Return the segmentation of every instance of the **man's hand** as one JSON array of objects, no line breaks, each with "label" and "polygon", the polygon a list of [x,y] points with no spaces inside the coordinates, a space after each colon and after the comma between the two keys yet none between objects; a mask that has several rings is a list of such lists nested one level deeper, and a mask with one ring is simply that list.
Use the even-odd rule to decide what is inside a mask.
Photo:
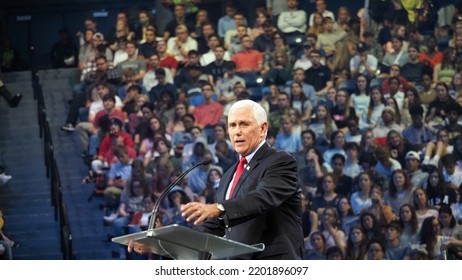
[{"label": "man's hand", "polygon": [[189,222],[194,220],[194,225],[198,225],[204,222],[205,219],[218,217],[222,213],[215,204],[205,204],[196,202],[192,202],[181,206],[182,216]]}]

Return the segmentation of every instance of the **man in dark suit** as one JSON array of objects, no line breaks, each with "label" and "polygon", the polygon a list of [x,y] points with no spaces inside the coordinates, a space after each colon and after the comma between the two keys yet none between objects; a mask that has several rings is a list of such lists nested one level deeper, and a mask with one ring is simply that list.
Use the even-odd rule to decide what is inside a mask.
[{"label": "man in dark suit", "polygon": [[[247,244],[265,243],[265,251],[258,253],[238,257],[244,259],[301,259],[303,255],[303,236],[301,222],[301,211],[300,188],[298,184],[296,160],[286,152],[273,149],[265,142],[268,126],[266,112],[259,104],[249,100],[242,100],[234,103],[229,112],[228,121],[228,128],[231,142],[234,148],[241,158],[240,162],[231,167],[222,177],[218,190],[215,204],[204,204],[196,202],[189,203],[180,207],[184,217],[189,221],[193,221],[199,230],[221,236],[225,236],[230,239]],[[242,172],[240,176],[236,174],[240,164]]]}]

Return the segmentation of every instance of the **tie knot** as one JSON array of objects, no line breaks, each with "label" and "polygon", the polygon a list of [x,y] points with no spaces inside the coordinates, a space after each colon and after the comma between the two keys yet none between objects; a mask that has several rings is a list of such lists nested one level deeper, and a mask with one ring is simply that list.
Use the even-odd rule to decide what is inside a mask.
[{"label": "tie knot", "polygon": [[247,162],[246,158],[244,157],[243,156],[240,160],[239,164],[241,165],[245,165]]}]

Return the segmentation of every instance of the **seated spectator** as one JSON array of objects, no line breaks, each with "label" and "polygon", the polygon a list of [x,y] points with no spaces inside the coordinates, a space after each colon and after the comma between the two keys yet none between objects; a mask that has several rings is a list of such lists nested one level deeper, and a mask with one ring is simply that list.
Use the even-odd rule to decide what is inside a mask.
[{"label": "seated spectator", "polygon": [[440,63],[436,64],[433,70],[433,82],[434,84],[439,83],[444,83],[448,86],[451,82],[452,78],[457,71],[457,68],[454,59],[455,53],[454,49],[448,48],[443,51],[443,55],[442,59]]},{"label": "seated spectator", "polygon": [[128,44],[127,45],[126,50],[128,55],[128,59],[118,64],[118,68],[123,74],[127,69],[131,69],[134,73],[134,74],[131,78],[133,81],[141,83],[143,79],[146,72],[146,65],[145,61],[141,60],[138,59],[136,42],[131,41],[126,43]]},{"label": "seated spectator", "polygon": [[412,201],[412,205],[416,211],[416,215],[419,228],[421,227],[424,219],[431,216],[438,217],[438,210],[435,209],[429,205],[429,201],[428,196],[424,189],[420,187],[417,187],[413,192],[412,197],[413,197]]},{"label": "seated spectator", "polygon": [[175,29],[176,33],[176,37],[171,37],[168,41],[167,46],[167,50],[180,64],[184,65],[188,63],[188,52],[192,50],[197,51],[198,48],[197,41],[190,36],[188,30],[186,26],[180,23]]},{"label": "seated spectator", "polygon": [[75,67],[77,66],[78,50],[71,39],[70,35],[69,30],[63,28],[59,30],[59,41],[55,43],[52,47],[51,52],[51,58],[52,64],[54,68],[64,68]]},{"label": "seated spectator", "polygon": [[280,120],[280,130],[276,137],[275,148],[283,150],[293,154],[300,150],[301,146],[300,138],[299,134],[293,132],[293,128],[292,124],[288,115],[284,115]]},{"label": "seated spectator", "polygon": [[400,207],[399,214],[399,222],[402,229],[402,232],[399,238],[400,240],[400,244],[420,244],[420,227],[417,220],[417,215],[413,206],[409,204],[405,204]]},{"label": "seated spectator", "polygon": [[[107,207],[117,207],[123,190],[132,176],[132,169],[133,157],[130,156],[127,147],[123,145],[117,145],[113,152],[117,162],[111,165],[110,169],[107,176],[108,178],[107,187],[104,191],[104,195]],[[112,219],[115,215],[110,215]]]},{"label": "seated spectator", "polygon": [[411,150],[412,151],[407,152],[405,158],[405,162],[406,170],[411,180],[412,185],[416,187],[422,187],[426,184],[428,177],[428,173],[424,172],[420,169],[420,158],[419,153]]},{"label": "seated spectator", "polygon": [[315,88],[316,92],[316,96],[320,97],[324,95],[331,86],[332,88],[333,84],[330,69],[326,66],[321,64],[321,53],[317,50],[313,50],[310,55],[312,65],[309,69],[305,71],[305,82],[311,85]]},{"label": "seated spectator", "polygon": [[[333,157],[335,154],[339,154],[346,158],[346,153],[343,147],[344,147],[345,141],[344,134],[341,130],[337,130],[333,132],[332,133],[330,139],[330,144],[329,149],[326,150],[323,155],[324,163],[327,169],[330,171],[332,170],[332,165],[331,165]],[[343,164],[345,161],[344,159]]]},{"label": "seated spectator", "polygon": [[301,9],[298,9],[298,0],[288,0],[287,3],[288,9],[280,14],[278,18],[278,29],[283,33],[286,38],[289,45],[293,47],[302,40],[303,35],[307,29],[307,20],[306,12]]},{"label": "seated spectator", "polygon": [[435,87],[436,97],[433,101],[429,103],[428,109],[425,118],[425,122],[427,122],[429,126],[435,127],[437,128],[444,125],[444,120],[447,116],[445,110],[450,103],[454,103],[454,101],[451,97],[449,93],[449,87],[443,82],[438,82]]},{"label": "seated spectator", "polygon": [[353,212],[355,215],[359,215],[363,210],[368,208],[372,205],[372,201],[370,196],[372,187],[373,187],[373,182],[370,174],[366,172],[362,172],[359,176],[359,183],[360,191],[356,192],[352,194],[350,199]]},{"label": "seated spectator", "polygon": [[382,187],[375,182],[373,187],[372,187],[370,192],[371,206],[366,209],[364,213],[372,214],[374,217],[378,226],[381,228],[386,226],[392,221],[398,219],[390,206],[384,204],[383,196]]},{"label": "seated spectator", "polygon": [[390,106],[385,106],[382,112],[382,122],[377,125],[373,130],[373,134],[376,142],[382,144],[386,143],[386,137],[391,130],[394,130],[401,134],[402,128],[402,126],[397,124],[396,121],[396,110],[394,109]]},{"label": "seated spectator", "polygon": [[394,130],[390,130],[388,133],[386,138],[386,142],[392,158],[396,160],[403,166],[405,165],[405,158],[407,154],[408,151],[415,150],[415,147],[414,147],[407,142],[406,139],[403,139],[400,133]]},{"label": "seated spectator", "polygon": [[315,3],[316,12],[310,15],[309,20],[309,26],[313,26],[314,22],[314,14],[317,13],[321,14],[323,18],[324,17],[329,17],[334,21],[335,21],[335,17],[334,13],[326,9],[327,8],[326,1],[324,0],[316,0]]},{"label": "seated spectator", "polygon": [[311,122],[308,127],[315,132],[316,136],[316,145],[323,146],[325,147],[329,145],[332,133],[337,130],[335,123],[332,119],[329,111],[326,105],[322,104],[318,104],[316,111],[316,116]]},{"label": "seated spectator", "polygon": [[375,167],[375,171],[382,176],[388,180],[392,180],[391,175],[394,171],[399,170],[402,168],[400,163],[390,157],[390,152],[388,148],[381,146],[377,146],[374,153],[376,160],[377,158],[377,163]]},{"label": "seated spectator", "polygon": [[[127,227],[133,219],[136,212],[143,210],[143,202],[144,198],[148,195],[149,189],[145,181],[146,180],[140,180],[134,177],[127,185],[123,190],[121,194],[120,201],[116,215],[107,216],[103,217],[105,222],[112,222],[114,234],[116,236],[121,236],[125,234],[125,227]],[[122,245],[119,245],[120,258],[122,259],[126,258],[126,247]]]},{"label": "seated spectator", "polygon": [[345,165],[343,170],[345,174],[346,175],[354,179],[362,172],[362,168],[359,164],[359,153],[360,147],[358,143],[356,142],[348,141],[346,135],[345,136],[345,140],[346,142],[344,146],[344,149],[347,155]]},{"label": "seated spectator", "polygon": [[399,213],[399,209],[402,205],[406,203],[411,204],[412,202],[412,194],[415,188],[410,181],[408,176],[403,170],[399,169],[392,172],[390,181],[388,186],[388,190],[384,196],[384,203],[392,207],[392,208],[395,213]]},{"label": "seated spectator", "polygon": [[262,69],[263,65],[263,57],[261,53],[257,51],[252,49],[252,41],[248,35],[244,35],[241,40],[242,51],[232,57],[232,61],[236,63],[236,72],[248,83],[255,83],[257,77]]},{"label": "seated spectator", "polygon": [[378,61],[376,57],[369,53],[369,46],[364,43],[359,43],[356,48],[357,53],[350,61],[350,69],[351,75],[354,79],[358,74],[362,74],[366,76],[371,78],[375,76],[378,68]]},{"label": "seated spectator", "polygon": [[229,61],[224,64],[224,74],[222,79],[218,80],[216,87],[216,94],[217,92],[219,102],[223,105],[227,104],[235,100],[236,96],[233,91],[234,86],[238,83],[245,87],[245,80],[235,74],[236,67],[236,63],[233,61]]},{"label": "seated spectator", "polygon": [[[218,64],[223,63],[221,62],[226,61],[230,60],[231,56],[229,52],[224,49],[225,48],[221,46],[220,41],[218,36],[214,34],[212,34],[207,38],[208,52],[202,54],[200,60],[200,62],[201,66],[205,67],[215,62]],[[219,47],[221,51],[216,50],[217,47]],[[217,55],[217,51],[218,53],[218,58]]]},{"label": "seated spectator", "polygon": [[320,152],[313,147],[310,147],[307,151],[303,153],[305,167],[299,168],[299,176],[302,185],[312,197],[317,193],[317,184],[318,180],[328,173],[328,172],[324,165],[324,161]]},{"label": "seated spectator", "polygon": [[390,67],[394,64],[398,64],[401,67],[409,61],[407,52],[403,48],[403,38],[399,36],[393,36],[392,40],[392,44],[393,52],[389,53],[386,53],[384,57],[383,56],[382,64],[386,67]]},{"label": "seated spectator", "polygon": [[157,84],[152,87],[149,91],[149,98],[153,103],[155,107],[158,107],[158,102],[159,104],[161,100],[161,96],[162,92],[169,92],[170,95],[173,101],[175,101],[179,99],[179,95],[176,87],[172,82],[168,80],[166,69],[162,68],[159,68],[155,70],[155,79],[157,80]]},{"label": "seated spectator", "polygon": [[[156,33],[155,35],[156,30],[152,27],[148,27],[145,33],[146,35],[146,41],[143,43],[139,45],[138,52],[138,57],[140,60],[144,60],[146,64],[150,64],[150,59],[153,55],[157,53],[157,46]],[[147,68],[150,69],[150,67]]]},{"label": "seated spectator", "polygon": [[411,116],[412,123],[403,130],[402,134],[404,139],[405,139],[412,145],[416,146],[417,150],[421,150],[426,144],[433,139],[433,132],[429,128],[424,125],[423,118],[423,107],[420,105],[413,105],[409,108],[409,112]]},{"label": "seated spectator", "polygon": [[457,203],[458,190],[451,188],[450,183],[445,180],[444,176],[442,171],[435,167],[431,167],[428,172],[429,176],[424,187],[428,195],[429,205],[436,209],[440,209],[441,205],[445,204],[453,206]]},{"label": "seated spectator", "polygon": [[320,229],[326,239],[326,248],[328,249],[335,246],[339,247],[343,255],[346,249],[346,239],[345,234],[341,228],[341,221],[338,214],[337,210],[333,207],[327,206],[323,211],[321,217],[321,224]]},{"label": "seated spectator", "polygon": [[227,2],[225,5],[225,15],[218,19],[218,35],[222,38],[224,38],[227,31],[232,30],[236,28],[234,20],[234,16],[236,12],[236,8],[234,6],[232,2]]},{"label": "seated spectator", "polygon": [[313,210],[317,212],[320,216],[327,207],[335,208],[340,198],[340,196],[335,192],[336,184],[336,177],[331,173],[327,173],[329,174],[323,176],[319,181],[321,184],[321,188],[318,189],[320,196],[315,197],[312,204],[313,206]]},{"label": "seated spectator", "polygon": [[414,86],[420,84],[422,81],[422,73],[430,73],[433,71],[428,64],[421,62],[418,57],[419,53],[419,49],[417,45],[410,45],[408,48],[408,57],[409,59],[407,63],[402,66],[400,71],[402,76],[408,81],[414,85]]},{"label": "seated spectator", "polygon": [[323,17],[323,21],[324,31],[318,35],[318,40],[316,46],[316,48],[324,51],[327,58],[331,57],[334,53],[336,43],[343,39],[347,34],[344,30],[334,30],[334,22],[333,18],[329,17]]},{"label": "seated spectator", "polygon": [[367,238],[366,234],[364,230],[360,224],[356,224],[350,229],[347,241],[346,256],[345,258],[349,260],[364,260],[366,256],[366,252]]},{"label": "seated spectator", "polygon": [[[274,35],[276,31],[270,20],[266,20],[263,24],[262,23],[263,33],[253,39],[253,48],[258,51],[262,53],[265,53],[274,51],[275,45]],[[240,47],[240,42],[239,45]]]},{"label": "seated spectator", "polygon": [[344,197],[350,197],[350,196],[352,192],[352,178],[348,176],[343,173],[343,169],[345,164],[345,156],[344,156],[340,154],[335,154],[332,158],[331,162],[333,173],[336,177],[337,179],[336,188],[336,192],[340,195]]},{"label": "seated spectator", "polygon": [[175,4],[173,15],[174,13],[174,19],[167,23],[163,35],[163,40],[167,41],[171,38],[176,34],[176,28],[182,25],[186,28],[188,32],[193,32],[194,30],[194,24],[190,21],[186,19],[185,14],[185,6],[182,4],[177,4],[176,6]]},{"label": "seated spectator", "polygon": [[146,59],[148,63],[148,69],[149,69],[144,76],[143,79],[142,83],[148,92],[154,87],[158,85],[159,84],[159,80],[155,72],[159,69],[163,69],[165,73],[165,81],[170,84],[173,84],[173,77],[171,72],[169,68],[161,67],[160,63],[160,59],[159,55],[156,53]]},{"label": "seated spectator", "polygon": [[161,40],[157,42],[157,53],[159,54],[160,64],[161,67],[169,69],[172,75],[172,77],[175,77],[178,67],[178,62],[175,58],[174,56],[167,52],[167,45],[166,41],[162,40]]},{"label": "seated spectator", "polygon": [[[217,45],[214,49],[213,60],[209,63],[205,65],[204,72],[205,73],[209,76],[209,82],[213,85],[215,89],[218,82],[224,78],[224,76],[226,69],[226,63],[227,65],[229,58],[230,60],[229,55],[221,45]],[[201,62],[204,57],[202,55]],[[227,55],[227,57],[224,56]]]},{"label": "seated spectator", "polygon": [[404,244],[400,242],[400,238],[402,229],[398,221],[393,221],[388,224],[386,229],[385,236],[387,244],[385,255],[385,259],[392,260],[403,260],[406,252],[408,248],[409,244]]},{"label": "seated spectator", "polygon": [[443,173],[446,183],[447,181],[452,189],[459,190],[462,185],[462,173],[461,171],[456,169],[457,162],[457,158],[452,154],[447,154],[441,158],[441,164],[443,168]]},{"label": "seated spectator", "polygon": [[305,246],[305,247],[309,247],[308,248],[305,253],[304,259],[309,260],[325,260],[326,258],[325,254],[326,250],[326,239],[323,234],[319,231],[314,231],[309,237],[309,241],[306,241]]},{"label": "seated spectator", "polygon": [[224,44],[225,48],[230,49],[232,38],[236,35],[238,31],[238,27],[243,26],[245,27],[245,31],[242,33],[249,34],[251,30],[247,26],[247,24],[245,16],[241,12],[237,11],[234,15],[233,17],[234,23],[234,28],[230,30],[226,31],[224,38]]}]

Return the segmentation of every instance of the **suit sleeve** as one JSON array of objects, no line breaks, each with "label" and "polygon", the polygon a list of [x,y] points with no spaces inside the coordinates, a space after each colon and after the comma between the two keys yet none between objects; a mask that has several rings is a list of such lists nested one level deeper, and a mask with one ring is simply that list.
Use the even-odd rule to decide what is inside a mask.
[{"label": "suit sleeve", "polygon": [[255,174],[249,174],[244,186],[240,190],[239,195],[222,203],[226,211],[222,222],[227,226],[233,226],[247,221],[265,213],[274,208],[278,207],[295,195],[299,191],[296,162],[294,158],[287,153],[278,151],[274,153],[269,157],[262,159],[261,165],[263,165],[264,170]]}]

